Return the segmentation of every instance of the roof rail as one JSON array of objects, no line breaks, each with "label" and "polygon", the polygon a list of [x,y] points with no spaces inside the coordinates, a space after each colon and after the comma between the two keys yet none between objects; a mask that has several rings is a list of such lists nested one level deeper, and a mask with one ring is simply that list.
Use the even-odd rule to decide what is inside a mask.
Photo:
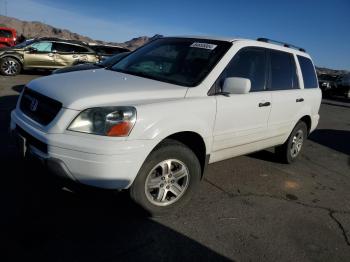
[{"label": "roof rail", "polygon": [[288,48],[292,48],[298,50],[302,52],[306,52],[306,50],[305,49],[294,45],[279,41],[273,40],[266,38],[257,38],[257,42],[258,41],[269,43],[279,44],[283,46]]}]

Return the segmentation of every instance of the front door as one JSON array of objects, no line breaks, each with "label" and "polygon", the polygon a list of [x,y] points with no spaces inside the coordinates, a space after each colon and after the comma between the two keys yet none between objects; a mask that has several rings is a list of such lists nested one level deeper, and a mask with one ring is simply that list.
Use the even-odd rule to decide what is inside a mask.
[{"label": "front door", "polygon": [[222,85],[225,78],[230,77],[241,77],[250,79],[251,83],[251,91],[247,94],[232,94],[228,97],[219,95],[217,98],[217,112],[213,136],[213,154],[210,158],[214,161],[222,160],[243,153],[243,148],[255,148],[254,144],[259,142],[267,137],[266,131],[267,131],[268,120],[271,108],[271,92],[265,92],[267,71],[266,50],[262,48],[252,47],[247,47],[240,50],[234,57],[218,80],[218,85]]},{"label": "front door", "polygon": [[46,41],[41,41],[31,44],[24,52],[24,67],[29,68],[50,68],[54,67],[55,61],[54,53],[52,51],[52,42]]}]

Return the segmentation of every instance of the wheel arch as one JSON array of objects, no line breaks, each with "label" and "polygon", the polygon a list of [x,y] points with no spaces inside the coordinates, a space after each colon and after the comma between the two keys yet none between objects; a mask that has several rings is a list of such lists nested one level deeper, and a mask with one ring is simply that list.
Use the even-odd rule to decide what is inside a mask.
[{"label": "wheel arch", "polygon": [[309,136],[312,124],[311,116],[307,115],[304,115],[304,116],[300,118],[298,122],[304,122],[307,126],[307,130]]},{"label": "wheel arch", "polygon": [[160,141],[155,148],[155,149],[166,140],[169,139],[177,141],[183,144],[193,151],[199,161],[201,166],[202,176],[202,178],[204,174],[206,169],[207,163],[208,165],[210,155],[208,154],[207,153],[207,147],[205,142],[202,136],[199,134],[195,132],[191,131],[182,131],[180,132],[174,133],[170,135],[169,135]]},{"label": "wheel arch", "polygon": [[23,59],[20,58],[20,57],[13,55],[8,54],[10,55],[5,55],[0,58],[0,60],[2,60],[6,58],[10,58],[14,59],[18,61],[21,67],[22,70],[24,66],[24,62]]}]

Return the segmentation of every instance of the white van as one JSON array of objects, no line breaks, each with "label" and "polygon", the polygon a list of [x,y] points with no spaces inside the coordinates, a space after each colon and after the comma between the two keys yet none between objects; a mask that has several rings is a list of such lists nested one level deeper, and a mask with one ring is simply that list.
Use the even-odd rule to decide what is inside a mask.
[{"label": "white van", "polygon": [[42,160],[54,174],[82,184],[109,189],[128,189],[133,200],[151,213],[156,214],[167,212],[183,204],[190,198],[202,177],[207,164],[271,147],[276,147],[276,151],[283,161],[290,163],[297,158],[305,140],[318,124],[321,97],[314,66],[310,57],[303,49],[283,43],[273,43],[267,39],[250,40],[197,37],[167,37],[157,39],[131,53],[112,67],[47,76],[30,82],[22,92],[16,108],[11,115],[11,128],[18,135],[23,153],[30,154]]}]

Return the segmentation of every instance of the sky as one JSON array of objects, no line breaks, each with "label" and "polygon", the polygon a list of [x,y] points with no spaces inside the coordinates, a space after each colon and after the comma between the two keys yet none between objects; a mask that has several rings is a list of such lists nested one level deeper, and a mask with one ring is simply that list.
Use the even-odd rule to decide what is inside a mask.
[{"label": "sky", "polygon": [[[264,37],[287,42],[303,47],[313,58],[317,66],[350,70],[350,0],[321,0],[317,1],[309,0],[274,0],[214,0],[175,0],[171,1],[141,0],[126,1],[100,0],[7,0],[7,15],[29,21],[40,21],[56,27],[68,29],[72,31],[92,38],[106,41],[123,42],[134,37],[157,34],[168,35],[207,35],[237,37],[254,39],[258,37]],[[5,0],[0,0],[0,13],[5,14]]]}]

